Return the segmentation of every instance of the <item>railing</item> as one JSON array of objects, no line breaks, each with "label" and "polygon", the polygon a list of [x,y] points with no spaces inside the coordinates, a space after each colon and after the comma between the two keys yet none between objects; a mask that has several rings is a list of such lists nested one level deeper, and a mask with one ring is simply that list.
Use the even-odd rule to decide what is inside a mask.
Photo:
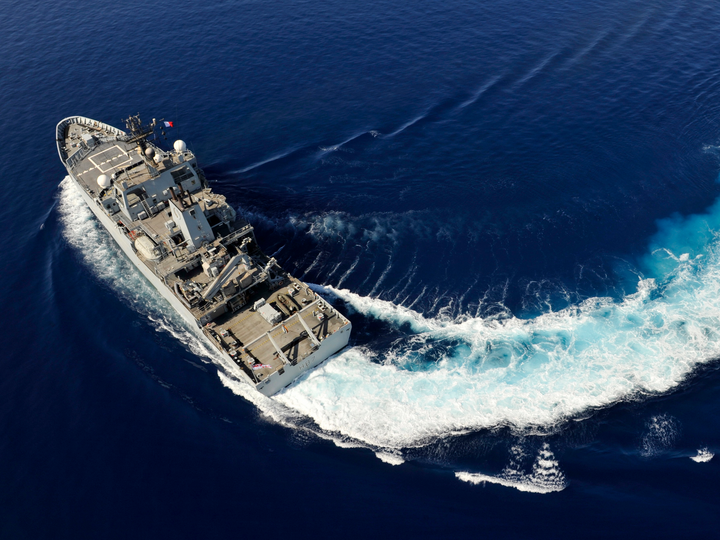
[{"label": "railing", "polygon": [[220,241],[223,246],[227,247],[228,244],[231,244],[235,241],[253,230],[252,226],[248,224],[237,230],[232,232],[226,236],[221,238]]},{"label": "railing", "polygon": [[66,127],[72,124],[78,124],[90,128],[102,130],[112,134],[119,138],[124,138],[128,135],[124,131],[104,123],[81,116],[72,116],[64,119],[59,122],[56,127],[56,137],[58,153],[62,161],[64,162],[61,147],[61,143],[64,143],[65,131]]}]

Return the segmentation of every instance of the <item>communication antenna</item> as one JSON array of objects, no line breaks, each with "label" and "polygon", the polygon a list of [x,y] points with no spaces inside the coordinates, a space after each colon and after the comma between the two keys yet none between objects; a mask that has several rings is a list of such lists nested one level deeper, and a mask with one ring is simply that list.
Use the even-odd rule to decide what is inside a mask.
[{"label": "communication antenna", "polygon": [[139,145],[142,151],[144,152],[146,148],[146,141],[149,136],[154,133],[155,128],[157,124],[156,118],[149,124],[143,124],[139,113],[129,117],[125,121],[126,127],[130,133],[130,137],[127,142],[131,144],[135,142]]}]

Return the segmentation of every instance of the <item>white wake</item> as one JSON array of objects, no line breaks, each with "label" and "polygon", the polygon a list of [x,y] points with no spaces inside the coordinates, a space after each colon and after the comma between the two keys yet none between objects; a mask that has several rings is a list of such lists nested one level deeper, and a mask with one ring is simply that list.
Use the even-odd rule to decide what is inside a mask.
[{"label": "white wake", "polygon": [[[375,446],[398,449],[424,444],[448,435],[500,426],[545,430],[575,415],[623,401],[666,392],[680,384],[699,365],[720,358],[720,262],[716,232],[720,227],[720,205],[714,205],[706,215],[663,221],[644,262],[647,271],[659,277],[639,279],[636,292],[622,299],[592,298],[576,306],[528,320],[511,317],[497,320],[428,318],[410,309],[334,287],[319,287],[320,292],[338,297],[357,312],[412,331],[405,340],[382,352],[354,347],[306,376],[305,380],[275,397],[278,401],[314,419],[323,430],[342,434]],[[648,454],[658,445],[652,437],[644,442]]]},{"label": "white wake", "polygon": [[565,477],[548,444],[546,442],[537,455],[530,471],[524,471],[521,462],[525,456],[523,450],[518,446],[513,447],[511,451],[512,456],[510,462],[499,475],[490,475],[479,473],[473,473],[461,471],[455,473],[456,477],[463,481],[474,484],[484,484],[491,483],[513,488],[520,491],[543,494],[565,490],[567,483]]},{"label": "white wake", "polygon": [[[520,430],[537,429],[544,431],[572,416],[621,401],[668,391],[682,382],[697,366],[720,357],[720,263],[713,233],[699,248],[684,241],[700,221],[713,231],[714,212],[704,220],[698,216],[669,224],[654,241],[653,253],[660,253],[665,274],[659,279],[640,279],[637,291],[619,301],[596,297],[576,306],[528,320],[509,318],[497,320],[427,318],[417,311],[334,287],[319,288],[321,293],[338,297],[355,311],[407,330],[407,337],[386,350],[354,347],[333,358],[272,399],[264,398],[237,379],[229,368],[219,370],[224,384],[257,405],[269,418],[290,425],[304,424],[308,417],[337,442],[368,445],[390,462],[402,459],[396,451],[464,432],[507,426]],[[130,264],[92,216],[72,184],[64,181],[60,188],[59,211],[67,240],[79,250],[91,270],[145,314],[158,330],[170,332],[196,354],[222,367],[223,360],[192,332]]]}]

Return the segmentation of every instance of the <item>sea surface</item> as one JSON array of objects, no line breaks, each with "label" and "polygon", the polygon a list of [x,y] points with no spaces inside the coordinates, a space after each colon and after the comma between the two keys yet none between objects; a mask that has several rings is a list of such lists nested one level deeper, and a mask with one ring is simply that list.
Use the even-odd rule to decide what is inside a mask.
[{"label": "sea surface", "polygon": [[[278,1],[4,2],[0,19],[0,132],[1,177],[0,538],[49,538],[720,538],[720,415],[720,2],[703,0],[554,0]],[[53,140],[56,122],[80,114],[124,129],[123,118],[137,113],[174,122],[162,145],[185,139],[218,192],[255,225],[260,247],[350,317],[354,331],[348,348],[270,400],[254,392],[158,296],[95,220],[66,176]]]}]

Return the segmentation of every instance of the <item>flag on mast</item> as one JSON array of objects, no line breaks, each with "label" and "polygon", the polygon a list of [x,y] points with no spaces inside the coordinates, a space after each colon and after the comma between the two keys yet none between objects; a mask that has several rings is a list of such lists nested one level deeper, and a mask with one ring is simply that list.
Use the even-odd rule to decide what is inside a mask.
[{"label": "flag on mast", "polygon": [[174,127],[173,122],[171,121],[164,121],[164,125],[166,128],[170,128]]}]

